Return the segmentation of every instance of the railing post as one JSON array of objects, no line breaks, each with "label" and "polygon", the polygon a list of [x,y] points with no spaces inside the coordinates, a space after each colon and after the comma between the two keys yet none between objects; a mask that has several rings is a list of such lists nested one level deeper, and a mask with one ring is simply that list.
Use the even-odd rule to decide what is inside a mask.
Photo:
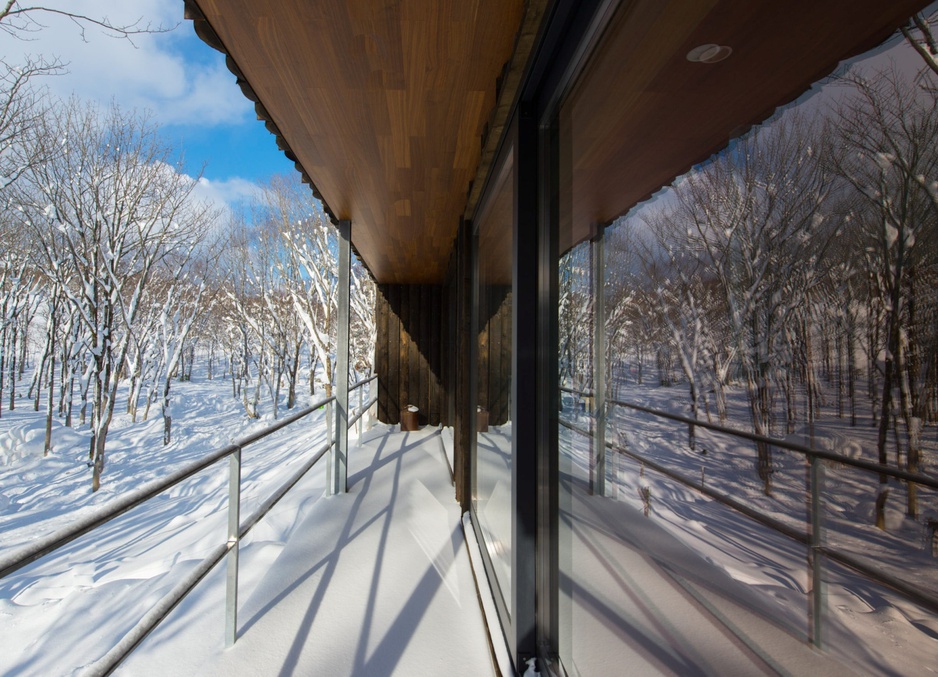
[{"label": "railing post", "polygon": [[349,345],[350,296],[351,234],[351,221],[342,220],[337,223],[338,236],[337,325],[336,395],[336,443],[333,449],[333,462],[329,479],[332,494],[346,493],[347,489],[348,425]]},{"label": "railing post", "polygon": [[604,229],[601,225],[599,232],[591,242],[592,264],[591,268],[593,307],[593,397],[594,434],[592,441],[592,452],[593,460],[592,467],[591,487],[593,494],[606,496],[606,465],[607,455],[605,441],[606,419],[606,374],[605,307],[604,284],[605,277],[604,254]]},{"label": "railing post", "polygon": [[818,649],[823,648],[823,628],[826,605],[826,584],[824,580],[822,546],[823,548],[823,522],[821,496],[823,485],[823,461],[815,455],[811,454],[809,482],[810,486],[810,533],[809,566],[811,590],[810,611],[810,641]]},{"label": "railing post", "polygon": [[370,401],[374,398],[373,404],[368,409],[369,412],[365,426],[365,430],[369,431],[374,427],[374,423],[376,419],[377,400],[378,380],[376,379],[369,384],[369,392],[367,398]]},{"label": "railing post", "polygon": [[357,411],[358,415],[357,427],[358,441],[359,446],[361,445],[364,415],[363,406],[364,401],[363,400],[365,386],[363,385],[358,387],[358,407]]},{"label": "railing post", "polygon": [[333,408],[331,399],[326,405],[325,419],[326,423],[327,441],[330,447],[329,451],[326,455],[326,495],[330,497],[334,493],[332,484],[333,468],[333,447],[335,443],[333,436]]},{"label": "railing post", "polygon": [[226,597],[226,617],[225,640],[226,646],[232,646],[237,640],[238,578],[239,556],[240,522],[241,447],[239,447],[229,457],[228,527],[228,539]]}]

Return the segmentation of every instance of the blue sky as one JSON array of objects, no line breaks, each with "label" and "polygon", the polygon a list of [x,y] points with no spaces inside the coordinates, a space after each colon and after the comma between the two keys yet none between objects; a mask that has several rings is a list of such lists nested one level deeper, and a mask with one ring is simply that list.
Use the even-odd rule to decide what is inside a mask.
[{"label": "blue sky", "polygon": [[[184,0],[44,0],[39,4],[100,18],[106,17],[114,24],[130,25],[139,20],[144,25],[175,27],[166,33],[142,34],[130,41],[116,38],[93,26],[83,29],[64,18],[42,13],[34,15],[44,26],[21,41],[0,31],[0,55],[10,65],[31,56],[55,57],[68,64],[67,74],[43,79],[53,95],[64,98],[74,95],[105,106],[114,101],[126,109],[150,110],[166,138],[185,158],[187,173],[195,175],[202,169],[204,179],[199,189],[205,198],[233,206],[250,195],[256,185],[275,173],[294,173],[294,167],[277,148],[274,138],[256,118],[252,105],[241,93],[232,74],[225,68],[223,55],[206,46],[196,35],[191,22],[184,20]],[[894,58],[903,47],[900,41],[900,50],[887,50],[882,57]]]},{"label": "blue sky", "polygon": [[183,20],[183,0],[47,0],[41,4],[96,17],[107,17],[113,24],[130,24],[140,19],[143,24],[176,28],[166,33],[138,35],[131,41],[115,38],[92,26],[82,30],[71,21],[45,13],[34,15],[44,26],[21,41],[0,32],[0,53],[8,63],[18,63],[29,56],[59,59],[68,64],[66,74],[44,78],[44,84],[54,96],[65,98],[73,95],[105,106],[114,101],[122,107],[150,111],[166,139],[185,159],[187,173],[195,175],[204,167],[202,191],[205,197],[231,205],[246,197],[257,183],[276,173],[294,172],[293,166],[277,148],[274,138],[255,117],[252,104],[244,98],[224,63],[224,57],[197,39],[191,22]]},{"label": "blue sky", "polygon": [[[224,88],[226,105],[234,104],[236,114],[232,120],[225,118],[214,124],[200,124],[197,119],[188,121],[180,120],[166,125],[164,130],[169,137],[177,139],[180,146],[185,148],[187,164],[196,172],[205,161],[207,177],[215,179],[243,178],[250,180],[262,180],[274,173],[294,171],[293,165],[277,147],[274,138],[256,118],[251,102],[244,98],[236,84],[234,76],[225,68],[223,55],[204,44],[195,34],[190,21],[184,21],[166,38],[167,47],[196,73],[206,70],[222,81],[217,84]],[[243,101],[231,102],[232,93]]]}]

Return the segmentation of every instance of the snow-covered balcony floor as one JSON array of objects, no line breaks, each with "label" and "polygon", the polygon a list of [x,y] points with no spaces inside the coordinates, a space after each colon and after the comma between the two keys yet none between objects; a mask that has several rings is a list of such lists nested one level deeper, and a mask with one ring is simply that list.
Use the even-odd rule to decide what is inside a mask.
[{"label": "snow-covered balcony floor", "polygon": [[[250,580],[239,607],[239,639],[232,648],[223,648],[223,566],[206,580],[208,591],[172,614],[117,670],[123,675],[222,675],[227,676],[308,675],[495,675],[492,655],[472,571],[466,543],[440,433],[431,427],[415,433],[390,432],[382,425],[350,448],[349,493],[322,498],[322,473],[293,489],[311,496],[301,515],[271,514],[273,520],[298,519],[299,524],[276,558],[261,555],[241,565]],[[847,675],[855,672],[778,628],[762,600],[627,504],[576,493],[569,554],[576,580],[563,576],[562,588],[573,594],[567,617],[573,628],[574,674],[677,675]]]},{"label": "snow-covered balcony floor", "polygon": [[495,674],[448,465],[438,429],[427,428],[415,433],[381,433],[383,426],[365,435],[362,445],[350,444],[349,493],[317,500],[255,589],[241,600],[239,615],[239,639],[231,649],[221,647],[223,616],[218,609],[197,620],[169,618],[124,664],[118,674],[275,675],[463,675],[475,677]]},{"label": "snow-covered balcony floor", "polygon": [[574,675],[663,675],[681,677],[716,675],[781,675],[847,677],[857,672],[829,655],[813,650],[806,642],[783,630],[773,618],[772,604],[674,537],[654,521],[625,503],[576,492],[573,519],[568,512],[562,517],[572,525],[569,559],[565,566],[577,572],[563,585],[570,590]]}]

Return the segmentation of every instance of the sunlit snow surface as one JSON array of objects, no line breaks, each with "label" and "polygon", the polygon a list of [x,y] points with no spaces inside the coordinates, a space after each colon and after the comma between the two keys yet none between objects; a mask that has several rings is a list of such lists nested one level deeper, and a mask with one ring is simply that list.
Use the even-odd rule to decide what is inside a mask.
[{"label": "sunlit snow surface", "polygon": [[[103,655],[174,583],[226,537],[227,463],[219,463],[63,549],[60,555],[41,560],[0,581],[0,631],[4,638],[0,659],[0,674],[68,675]],[[127,414],[116,415],[108,441],[108,461],[100,492],[91,494],[91,469],[86,465],[89,434],[88,425],[72,430],[54,422],[52,455],[42,458],[44,416],[22,399],[16,412],[4,411],[0,423],[0,550],[3,554],[101,509],[110,501],[199,458],[241,436],[272,424],[269,416],[249,423],[239,402],[231,397],[230,384],[218,380],[173,384],[179,398],[173,430],[175,443],[162,446],[162,419],[152,411],[148,422],[132,424]],[[248,515],[303,462],[303,452],[310,453],[324,441],[320,411],[302,422],[244,451],[242,472],[243,488],[242,516]],[[295,491],[255,528],[242,549],[242,590],[250,590],[324,486],[321,474],[315,475],[304,490]],[[193,601],[215,595],[211,602],[223,603],[223,596],[204,585],[195,591]]]},{"label": "sunlit snow surface", "polygon": [[240,638],[233,648],[224,650],[215,640],[223,618],[220,608],[191,609],[159,630],[126,664],[121,674],[166,675],[180,659],[194,675],[463,675],[471,677],[493,675],[490,654],[441,437],[435,429],[387,434],[389,426],[380,426],[366,435],[364,444],[350,448],[349,494],[317,500],[257,587],[242,601]]},{"label": "sunlit snow surface", "polygon": [[[240,640],[234,649],[223,649],[224,567],[214,571],[124,665],[121,674],[416,674],[417,665],[435,665],[428,674],[450,674],[462,662],[473,667],[462,674],[484,674],[490,664],[443,453],[452,454],[451,436],[422,433],[386,444],[376,437],[352,454],[351,494],[322,502],[324,468],[317,467],[252,533],[242,546]],[[754,675],[783,655],[792,674],[819,674],[803,640],[807,632],[806,563],[804,548],[688,490],[623,460],[612,464],[614,501],[578,495],[570,509],[577,518],[568,548],[575,586],[571,616],[576,670],[583,674],[617,674],[626,653],[661,674],[692,674],[754,666]],[[104,654],[174,583],[225,537],[227,464],[221,464],[66,548],[62,556],[32,565],[0,582],[0,674],[70,675]],[[224,381],[179,383],[173,445],[163,448],[160,416],[134,426],[124,415],[115,420],[102,491],[91,495],[87,425],[75,431],[56,425],[54,454],[42,459],[42,417],[24,400],[0,419],[0,553],[19,547],[234,439],[273,422],[268,418],[249,423]],[[875,674],[935,674],[938,631],[935,616],[858,577],[830,569],[828,648],[851,671]],[[764,498],[753,468],[753,449],[698,431],[698,452],[687,451],[682,428],[670,431],[651,420],[615,417],[611,435],[639,452],[666,459],[681,472],[731,492],[779,518],[804,526],[804,464],[778,451],[775,495]],[[926,585],[935,585],[935,561],[926,555],[917,525],[902,519],[898,491],[890,502],[890,530],[882,535],[869,526],[871,485],[845,468],[829,467],[826,499],[830,540]],[[311,419],[244,452],[245,516],[321,443],[321,412]],[[842,421],[820,434],[820,443],[841,453],[861,454],[869,428],[852,431]],[[562,430],[561,443],[574,483],[585,478],[587,447],[581,437]],[[681,410],[676,389],[646,389],[643,403]],[[640,486],[650,488],[650,516],[643,518]],[[404,563],[389,554],[403,543]],[[750,642],[737,639],[717,619]]]},{"label": "sunlit snow surface", "polygon": [[[239,641],[233,649],[224,649],[224,565],[215,569],[119,669],[118,674],[244,674],[440,674],[491,674],[491,659],[453,492],[443,436],[431,429],[385,439],[385,425],[364,435],[376,439],[351,449],[350,494],[323,499],[325,463],[319,463],[251,533],[241,548]],[[68,547],[61,556],[29,566],[4,580],[0,589],[1,674],[75,675],[110,649],[155,602],[226,536],[227,463],[220,464]],[[159,418],[135,427],[122,420],[115,429],[104,489],[96,496],[90,495],[90,472],[84,464],[86,434],[66,432],[67,446],[42,460],[41,440],[29,447],[30,412],[3,414],[4,433],[20,441],[1,470],[4,503],[0,516],[6,553],[8,532],[16,537],[14,547],[96,509],[97,505],[273,421],[245,422],[239,403],[217,382],[180,384],[175,430],[188,432],[191,443],[162,448]],[[322,442],[322,413],[318,413],[244,452],[242,520]]]},{"label": "sunlit snow surface", "polygon": [[[627,562],[631,546],[676,574],[671,587],[681,587],[726,615],[728,625],[771,655],[769,647],[790,637],[804,642],[808,635],[807,553],[805,547],[698,493],[614,452],[609,457],[609,500],[588,496],[589,450],[587,437],[561,428],[562,483],[562,525],[573,525],[562,543],[561,568],[573,578],[573,654],[583,675],[612,667],[620,656],[603,648],[615,642],[629,646],[644,641],[653,661],[664,674],[716,674],[696,666],[691,671],[658,634],[664,629],[637,619],[665,604],[661,588],[651,592],[630,582],[641,579]],[[607,439],[662,463],[693,481],[700,481],[800,530],[807,530],[806,465],[799,455],[774,449],[772,496],[766,496],[755,469],[754,445],[698,428],[696,451],[688,450],[686,426],[613,407]],[[845,663],[849,673],[902,675],[938,673],[938,621],[934,614],[860,576],[830,564],[824,646],[831,656]],[[824,517],[826,542],[933,593],[938,589],[938,568],[923,540],[923,523],[904,518],[904,488],[893,484],[885,533],[872,526],[877,477],[836,464],[825,464]],[[823,421],[815,432],[814,445],[844,455],[871,458],[876,430],[864,419],[854,429],[843,419]],[[684,414],[684,392],[677,388],[623,387],[619,399]],[[739,393],[731,393],[730,425],[746,420],[745,401]],[[586,429],[590,420],[569,403],[563,417]],[[612,626],[632,626],[650,635],[602,636]],[[919,490],[923,513],[935,514],[935,492]],[[652,536],[648,524],[666,530],[673,543]],[[649,492],[649,517],[644,518],[643,488]],[[685,619],[669,615],[669,633]],[[813,669],[803,671],[786,666],[792,674],[822,674]],[[806,443],[804,430],[790,438],[793,442]],[[758,619],[769,619],[771,632],[760,626]],[[684,644],[678,632],[673,644]]]}]

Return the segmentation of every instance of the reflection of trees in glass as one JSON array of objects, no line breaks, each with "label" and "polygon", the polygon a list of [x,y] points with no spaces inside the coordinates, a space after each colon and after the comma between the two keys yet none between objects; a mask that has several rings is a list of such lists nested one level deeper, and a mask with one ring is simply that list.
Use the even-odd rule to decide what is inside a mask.
[{"label": "reflection of trees in glass", "polygon": [[[726,416],[726,387],[738,382],[745,394],[752,431],[766,436],[803,432],[813,442],[816,421],[825,411],[857,426],[864,413],[878,432],[877,451],[880,461],[914,472],[923,470],[924,427],[935,420],[938,407],[938,97],[932,76],[927,71],[910,80],[891,72],[843,79],[840,102],[810,122],[796,109],[743,138],[679,181],[665,194],[609,230],[608,334],[618,359],[631,360],[632,368],[619,374],[641,386],[644,355],[656,355],[663,371],[659,384],[676,377],[687,386],[691,413],[697,417],[701,406],[709,419],[711,397],[722,422]],[[561,360],[566,346],[576,343],[575,311],[587,304],[575,299],[564,316],[564,273],[561,277]],[[772,458],[768,447],[758,444],[756,469],[766,492],[771,491]],[[883,526],[887,486],[881,484],[875,520]],[[914,487],[909,487],[907,514],[919,514]],[[869,406],[861,407],[865,380]]]},{"label": "reflection of trees in glass", "polygon": [[[824,279],[825,258],[830,240],[837,231],[837,221],[825,213],[825,203],[832,189],[832,179],[819,160],[819,136],[803,119],[792,117],[737,142],[727,151],[676,184],[670,204],[646,219],[655,244],[645,252],[647,274],[655,280],[655,308],[676,350],[691,389],[692,409],[696,414],[698,357],[705,347],[706,308],[717,304],[724,309],[730,334],[723,339],[732,343],[744,380],[753,432],[770,435],[773,403],[773,380],[793,363],[792,334],[786,330],[798,312],[811,305],[814,292]],[[771,489],[772,460],[769,445],[759,444],[757,469],[767,494]]]},{"label": "reflection of trees in glass", "polygon": [[938,42],[935,38],[934,27],[938,20],[935,16],[927,17],[922,14],[916,14],[909,21],[907,25],[900,28],[901,33],[922,58],[929,69],[938,75]]},{"label": "reflection of trees in glass", "polygon": [[578,389],[586,389],[590,382],[590,358],[592,346],[591,342],[590,321],[591,303],[589,281],[589,244],[584,244],[573,249],[561,259],[559,270],[559,319],[561,343],[559,351],[559,365],[560,383]]},{"label": "reflection of trees in glass", "polygon": [[[838,148],[833,164],[849,188],[850,214],[856,223],[851,231],[868,286],[867,297],[871,326],[866,353],[879,366],[870,372],[870,391],[874,409],[879,405],[877,447],[879,462],[886,465],[888,432],[897,407],[905,428],[906,469],[917,472],[921,462],[921,435],[929,400],[934,401],[936,338],[936,273],[938,269],[938,212],[929,189],[938,177],[938,96],[934,88],[916,86],[891,70],[867,79],[856,77],[850,78],[851,97],[839,108],[836,120]],[[885,526],[886,478],[882,476],[876,514],[877,526]],[[917,516],[915,487],[909,487],[907,514]],[[896,444],[896,464],[902,468],[901,449]],[[877,381],[882,382],[878,393],[874,386]]]}]

